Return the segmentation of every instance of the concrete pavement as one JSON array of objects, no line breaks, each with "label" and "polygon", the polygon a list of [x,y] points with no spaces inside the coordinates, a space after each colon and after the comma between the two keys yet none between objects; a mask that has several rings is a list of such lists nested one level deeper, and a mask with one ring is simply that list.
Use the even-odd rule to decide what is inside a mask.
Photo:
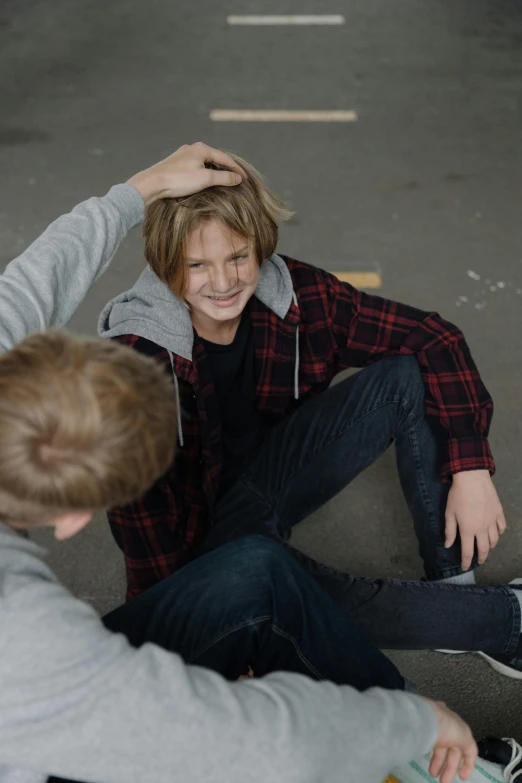
[{"label": "concrete pavement", "polygon": [[[0,11],[0,268],[20,252],[54,218],[88,196],[100,193],[182,144],[200,139],[238,152],[263,170],[274,189],[291,203],[298,216],[283,230],[280,250],[329,269],[380,272],[383,282],[382,294],[440,312],[463,329],[497,406],[491,438],[498,469],[496,481],[510,525],[509,533],[480,575],[480,581],[503,582],[522,575],[521,394],[522,261],[522,144],[522,6],[512,0],[399,0],[337,0],[334,6],[285,0],[284,13],[344,13],[347,24],[337,27],[229,27],[227,14],[282,12],[278,2],[188,0],[109,3],[95,0],[9,0]],[[318,558],[361,575],[418,578],[422,571],[408,514],[399,490],[391,452],[318,514],[300,525],[292,541]],[[429,695],[444,699],[468,720],[479,735],[487,732],[522,738],[522,683],[504,679],[473,655],[450,657],[429,653],[392,653],[402,670]],[[51,549],[51,561],[73,591],[106,611],[121,599],[123,582],[120,556],[102,519],[75,540]],[[91,291],[70,326],[92,334],[101,305],[133,282],[142,267],[141,242],[137,231],[123,245],[109,273]],[[215,109],[357,110],[359,121],[347,124],[212,123],[208,114]]]}]

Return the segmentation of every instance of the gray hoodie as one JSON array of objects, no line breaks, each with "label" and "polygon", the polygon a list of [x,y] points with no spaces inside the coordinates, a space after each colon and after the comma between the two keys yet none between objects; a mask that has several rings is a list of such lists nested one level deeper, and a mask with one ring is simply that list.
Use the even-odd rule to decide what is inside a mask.
[{"label": "gray hoodie", "polygon": [[[299,675],[277,673],[257,680],[229,683],[213,672],[184,664],[179,657],[148,643],[136,651],[123,636],[106,631],[94,610],[65,590],[45,563],[43,550],[0,524],[0,783],[39,783],[49,774],[102,783],[271,783],[380,783],[390,769],[429,749],[437,736],[436,716],[425,702],[409,694],[374,689],[362,694],[349,687],[311,681]],[[96,278],[105,270],[125,234],[144,217],[142,199],[132,186],[118,185],[103,199],[91,199],[57,221],[0,276],[0,350],[6,350],[31,331],[66,324]]]},{"label": "gray hoodie", "polygon": [[[183,427],[178,380],[174,371],[173,353],[192,362],[194,331],[187,306],[161,282],[151,268],[147,266],[132,289],[114,298],[103,309],[98,322],[98,335],[108,338],[131,334],[150,340],[168,351],[172,367],[178,417],[177,425],[179,444],[183,446]],[[297,299],[288,267],[278,255],[274,254],[262,264],[255,292],[256,297],[282,319],[287,315],[292,300],[297,307]],[[294,392],[295,399],[299,399],[299,326],[296,325],[295,336]]]},{"label": "gray hoodie", "polygon": [[[190,361],[192,360],[193,338],[193,329],[189,311],[186,305],[161,282],[151,268],[147,266],[133,287],[128,291],[117,296],[104,307],[98,322],[98,335],[105,337],[114,337],[128,334],[134,334],[148,339]],[[279,256],[274,254],[271,258],[266,260],[261,267],[255,296],[284,320],[292,301],[297,302],[290,273],[286,264]]]}]

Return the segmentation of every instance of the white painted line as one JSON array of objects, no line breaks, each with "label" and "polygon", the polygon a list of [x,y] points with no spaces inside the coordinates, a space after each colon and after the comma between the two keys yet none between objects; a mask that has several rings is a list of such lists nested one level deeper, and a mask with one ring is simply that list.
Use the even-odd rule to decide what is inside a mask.
[{"label": "white painted line", "polygon": [[357,112],[352,110],[331,110],[325,111],[303,110],[231,110],[215,109],[210,112],[210,119],[217,122],[356,122],[358,118]]},{"label": "white painted line", "polygon": [[346,22],[344,16],[336,14],[328,15],[232,15],[227,17],[227,21],[229,25],[250,25],[255,26],[278,25],[342,25]]},{"label": "white painted line", "polygon": [[334,275],[340,280],[348,283],[357,288],[376,289],[382,287],[382,280],[381,275],[377,273],[361,272],[345,272],[335,271],[330,273]]}]

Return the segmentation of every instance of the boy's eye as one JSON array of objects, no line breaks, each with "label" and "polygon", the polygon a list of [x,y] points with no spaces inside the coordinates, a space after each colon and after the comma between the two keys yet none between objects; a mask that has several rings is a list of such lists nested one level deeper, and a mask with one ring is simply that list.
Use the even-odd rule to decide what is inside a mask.
[{"label": "boy's eye", "polygon": [[244,253],[243,255],[239,255],[235,256],[231,259],[231,261],[236,262],[247,257]]},{"label": "boy's eye", "polygon": [[202,267],[204,265],[201,263],[189,263],[189,268],[192,269],[197,269]]}]

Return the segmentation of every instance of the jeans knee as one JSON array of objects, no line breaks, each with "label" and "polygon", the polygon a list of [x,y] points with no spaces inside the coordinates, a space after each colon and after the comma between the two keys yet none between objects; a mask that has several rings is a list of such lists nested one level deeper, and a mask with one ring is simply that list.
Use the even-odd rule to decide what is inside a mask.
[{"label": "jeans knee", "polygon": [[230,582],[241,583],[245,585],[248,583],[268,581],[273,574],[281,571],[284,567],[289,556],[282,544],[275,540],[261,535],[253,535],[238,539],[226,545],[219,550],[224,565],[222,569],[222,577]]},{"label": "jeans knee", "polygon": [[402,399],[409,401],[410,403],[423,402],[425,395],[425,386],[422,378],[420,364],[415,356],[399,356],[386,358],[383,362],[387,364],[383,369],[388,373],[388,382],[393,384]]}]

